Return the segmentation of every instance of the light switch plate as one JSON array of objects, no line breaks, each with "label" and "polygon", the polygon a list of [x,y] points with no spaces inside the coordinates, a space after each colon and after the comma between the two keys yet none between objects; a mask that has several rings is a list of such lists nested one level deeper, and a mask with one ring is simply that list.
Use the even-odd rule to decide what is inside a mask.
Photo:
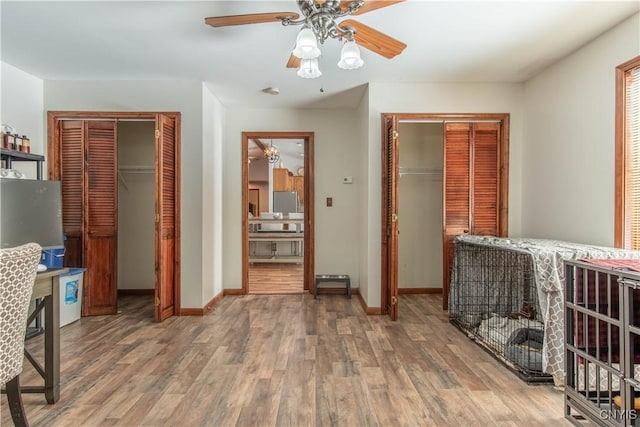
[{"label": "light switch plate", "polygon": [[351,176],[344,176],[342,180],[343,184],[352,184],[353,182],[353,177]]}]

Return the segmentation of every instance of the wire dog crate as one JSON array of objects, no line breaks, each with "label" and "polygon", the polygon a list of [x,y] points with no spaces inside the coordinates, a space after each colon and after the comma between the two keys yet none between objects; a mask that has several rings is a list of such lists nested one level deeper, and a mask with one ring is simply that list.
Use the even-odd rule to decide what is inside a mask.
[{"label": "wire dog crate", "polygon": [[580,422],[585,418],[604,426],[619,426],[640,425],[640,273],[612,267],[634,261],[606,260],[591,260],[587,261],[565,261],[566,280],[565,300],[565,416],[575,425],[584,425]]},{"label": "wire dog crate", "polygon": [[543,354],[544,324],[539,304],[531,254],[523,250],[493,246],[456,240],[454,246],[454,258],[452,267],[449,303],[449,321],[506,365],[512,369],[526,382],[553,382],[552,376],[543,372]]}]

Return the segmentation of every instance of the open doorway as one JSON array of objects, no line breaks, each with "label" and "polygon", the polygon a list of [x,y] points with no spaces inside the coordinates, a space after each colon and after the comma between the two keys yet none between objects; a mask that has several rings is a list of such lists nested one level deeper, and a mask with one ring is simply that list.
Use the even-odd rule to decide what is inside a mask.
[{"label": "open doorway", "polygon": [[243,206],[243,292],[253,294],[275,294],[298,293],[309,291],[312,284],[314,251],[313,204],[313,132],[242,132]]}]

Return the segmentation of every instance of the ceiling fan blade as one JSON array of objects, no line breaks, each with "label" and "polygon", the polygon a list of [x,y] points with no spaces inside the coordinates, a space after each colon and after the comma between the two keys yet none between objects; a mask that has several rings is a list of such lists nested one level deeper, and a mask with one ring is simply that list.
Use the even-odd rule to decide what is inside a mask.
[{"label": "ceiling fan blade", "polygon": [[246,14],[242,15],[236,15],[212,17],[205,18],[205,23],[213,27],[221,27],[239,25],[274,22],[280,22],[280,17],[288,17],[293,20],[299,19],[299,14],[292,12],[274,12],[272,13]]},{"label": "ceiling fan blade", "polygon": [[288,68],[299,68],[301,60],[301,59],[297,57],[292,53],[290,56],[286,66]]},{"label": "ceiling fan blade", "polygon": [[353,27],[356,31],[354,38],[357,44],[380,55],[390,59],[401,53],[405,49],[407,45],[366,25],[354,20],[344,20],[338,25],[343,28],[348,27]]},{"label": "ceiling fan blade", "polygon": [[[356,12],[350,15],[360,15],[368,12],[399,3],[406,1],[404,0],[365,0],[364,5],[359,8]],[[347,6],[349,2],[344,2],[340,4],[343,11],[346,11],[348,7]]]}]

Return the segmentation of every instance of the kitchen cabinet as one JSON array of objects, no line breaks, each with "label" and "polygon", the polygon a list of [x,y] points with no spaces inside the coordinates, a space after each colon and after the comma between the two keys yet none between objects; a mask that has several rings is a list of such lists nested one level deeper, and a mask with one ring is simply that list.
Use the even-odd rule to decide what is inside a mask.
[{"label": "kitchen cabinet", "polygon": [[294,191],[298,193],[298,196],[301,206],[304,202],[304,176],[294,176],[287,168],[273,168],[273,191]]}]

